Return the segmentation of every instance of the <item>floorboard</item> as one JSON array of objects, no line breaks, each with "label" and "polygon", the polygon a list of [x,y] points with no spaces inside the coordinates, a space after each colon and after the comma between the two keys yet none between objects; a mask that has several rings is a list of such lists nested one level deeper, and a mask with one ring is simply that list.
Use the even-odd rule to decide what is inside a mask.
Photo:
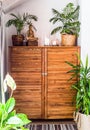
[{"label": "floorboard", "polygon": [[28,125],[29,130],[77,130],[77,128],[76,123],[72,120],[31,120],[33,121],[29,124]]}]

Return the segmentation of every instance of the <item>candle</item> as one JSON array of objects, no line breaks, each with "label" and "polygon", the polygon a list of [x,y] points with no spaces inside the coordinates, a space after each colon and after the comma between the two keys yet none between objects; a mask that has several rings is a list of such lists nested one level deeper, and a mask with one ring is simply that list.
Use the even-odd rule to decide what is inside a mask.
[{"label": "candle", "polygon": [[54,40],[52,44],[55,45],[56,45],[56,41]]},{"label": "candle", "polygon": [[45,37],[45,45],[49,45],[49,38]]}]

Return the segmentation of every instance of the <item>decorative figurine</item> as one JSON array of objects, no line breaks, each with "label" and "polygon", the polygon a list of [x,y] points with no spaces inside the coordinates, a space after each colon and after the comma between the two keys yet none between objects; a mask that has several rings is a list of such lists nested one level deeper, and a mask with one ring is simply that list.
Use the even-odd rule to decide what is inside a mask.
[{"label": "decorative figurine", "polygon": [[38,44],[38,38],[34,36],[33,26],[31,25],[29,25],[29,30],[27,32],[27,37],[28,45],[33,46],[37,46]]}]

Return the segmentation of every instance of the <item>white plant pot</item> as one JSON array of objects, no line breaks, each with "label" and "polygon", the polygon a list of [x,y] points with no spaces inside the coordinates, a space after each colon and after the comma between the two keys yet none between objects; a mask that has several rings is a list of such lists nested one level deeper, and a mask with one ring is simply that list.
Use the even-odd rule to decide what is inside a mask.
[{"label": "white plant pot", "polygon": [[77,112],[75,118],[75,120],[77,124],[78,130],[90,130],[90,115],[87,116],[87,115],[79,113],[80,112]]}]

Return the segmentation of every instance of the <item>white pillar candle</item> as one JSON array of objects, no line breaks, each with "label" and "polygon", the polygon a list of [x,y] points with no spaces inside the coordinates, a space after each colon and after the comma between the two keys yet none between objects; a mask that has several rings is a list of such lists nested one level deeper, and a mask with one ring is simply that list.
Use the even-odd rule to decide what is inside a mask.
[{"label": "white pillar candle", "polygon": [[52,44],[55,45],[56,45],[56,41],[54,40]]},{"label": "white pillar candle", "polygon": [[50,38],[45,37],[45,45],[49,45],[49,41],[50,43],[49,39]]}]

